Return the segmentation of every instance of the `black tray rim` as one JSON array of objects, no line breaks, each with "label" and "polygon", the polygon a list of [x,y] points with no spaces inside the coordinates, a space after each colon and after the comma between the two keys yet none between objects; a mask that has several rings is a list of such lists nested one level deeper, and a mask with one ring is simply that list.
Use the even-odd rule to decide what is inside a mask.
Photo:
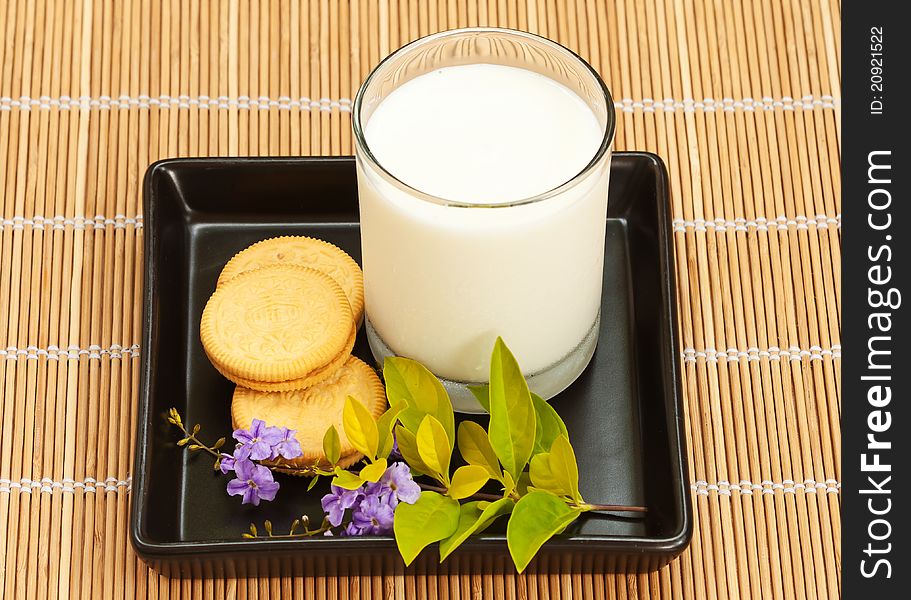
[{"label": "black tray rim", "polygon": [[[151,261],[156,209],[150,201],[153,182],[160,172],[167,174],[168,168],[187,164],[221,169],[236,166],[263,164],[295,166],[302,163],[349,164],[355,157],[347,156],[280,157],[187,157],[163,159],[150,164],[143,178],[143,211],[145,226],[143,245],[143,298],[140,378],[132,484],[131,488],[129,538],[135,552],[142,559],[153,562],[185,558],[199,558],[207,560],[277,558],[299,555],[311,545],[328,551],[347,550],[353,553],[368,553],[382,543],[394,549],[394,539],[390,536],[355,538],[320,538],[236,540],[207,540],[188,542],[158,542],[143,535],[140,526],[145,516],[145,503],[136,501],[145,495],[147,482],[146,466],[147,444],[140,443],[149,436],[151,401],[147,384],[152,376],[148,350],[152,343],[152,293],[159,279]],[[665,404],[670,408],[668,436],[670,454],[680,457],[675,474],[679,483],[680,502],[675,503],[682,509],[679,529],[672,534],[659,537],[582,535],[549,540],[546,546],[549,551],[568,552],[589,551],[665,555],[669,560],[685,551],[693,535],[693,521],[688,479],[688,455],[686,446],[676,292],[673,239],[669,202],[658,210],[659,249],[662,303],[667,312],[667,326],[663,328],[670,385],[664,386]],[[614,151],[611,156],[633,158],[650,162],[657,172],[656,197],[669,201],[669,178],[665,163],[658,154],[642,151]],[[477,554],[505,552],[502,540],[481,537],[474,540],[468,551]],[[256,556],[256,552],[267,552],[269,556]]]}]

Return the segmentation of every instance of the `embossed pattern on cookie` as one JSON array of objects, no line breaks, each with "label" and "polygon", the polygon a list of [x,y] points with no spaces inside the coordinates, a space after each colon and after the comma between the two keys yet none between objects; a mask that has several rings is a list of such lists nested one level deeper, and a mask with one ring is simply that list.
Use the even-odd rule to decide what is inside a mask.
[{"label": "embossed pattern on cookie", "polygon": [[219,277],[218,282],[219,287],[240,274],[255,269],[278,264],[293,264],[313,268],[330,276],[341,286],[348,298],[355,321],[360,322],[364,306],[363,274],[360,268],[350,256],[338,247],[326,241],[304,236],[284,236],[268,239],[255,243],[237,254],[226,264]]},{"label": "embossed pattern on cookie", "polygon": [[242,273],[215,290],[203,312],[200,328],[202,344],[211,361],[230,373],[244,379],[275,382],[302,378],[329,363],[345,350],[354,323],[347,297],[341,287],[329,276],[316,270],[295,265],[274,265]]},{"label": "embossed pattern on cookie", "polygon": [[242,378],[232,373],[227,369],[213,360],[209,360],[218,372],[225,377],[241,387],[264,392],[276,392],[306,389],[327,379],[348,360],[356,339],[357,328],[352,327],[351,335],[342,352],[324,366],[309,372],[305,377],[282,381],[260,381]]}]

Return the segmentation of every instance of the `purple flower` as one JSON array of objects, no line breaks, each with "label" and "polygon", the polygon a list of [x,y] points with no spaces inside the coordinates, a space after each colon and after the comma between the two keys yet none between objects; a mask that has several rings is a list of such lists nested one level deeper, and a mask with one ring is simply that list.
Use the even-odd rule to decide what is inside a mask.
[{"label": "purple flower", "polygon": [[282,441],[282,431],[277,427],[266,427],[264,420],[254,419],[250,430],[240,429],[234,431],[233,437],[240,443],[235,451],[234,455],[237,460],[244,460],[248,458],[255,460],[273,459],[273,447]]},{"label": "purple flower", "polygon": [[332,526],[337,526],[341,525],[346,510],[355,506],[360,500],[363,495],[362,489],[349,490],[333,485],[331,487],[331,493],[325,495],[321,500],[321,505],[328,518],[329,522]]},{"label": "purple flower", "polygon": [[234,467],[236,478],[227,483],[227,491],[230,496],[243,495],[242,503],[258,506],[261,499],[269,501],[273,500],[280,486],[273,479],[271,471],[266,467],[256,464],[249,460],[236,459]]},{"label": "purple flower", "polygon": [[271,458],[275,459],[280,456],[286,459],[294,459],[303,455],[302,450],[299,442],[295,436],[296,431],[283,426],[280,430],[280,440],[273,446],[272,450],[273,454]]},{"label": "purple flower", "polygon": [[390,487],[380,481],[373,483],[369,482],[364,485],[364,497],[373,497],[384,503],[389,503],[393,509],[398,505],[398,499]]},{"label": "purple flower", "polygon": [[389,502],[385,502],[378,496],[365,496],[352,513],[352,521],[348,529],[357,529],[361,535],[384,535],[392,532],[394,517],[394,509]]},{"label": "purple flower", "polygon": [[405,463],[393,463],[384,473],[378,482],[369,482],[355,490],[348,490],[332,485],[331,493],[324,496],[321,503],[330,524],[334,527],[341,527],[347,510],[351,509],[351,521],[336,534],[341,536],[384,535],[392,532],[394,517],[394,511],[399,502],[414,504],[420,496],[420,487],[413,481],[410,469]]},{"label": "purple flower", "polygon": [[397,501],[412,504],[416,503],[420,496],[421,492],[421,488],[417,483],[413,481],[411,471],[406,463],[397,462],[388,467],[379,481],[390,489]]},{"label": "purple flower", "polygon": [[236,461],[235,456],[224,453],[221,453],[219,463],[219,468],[222,474],[227,474],[235,469]]}]

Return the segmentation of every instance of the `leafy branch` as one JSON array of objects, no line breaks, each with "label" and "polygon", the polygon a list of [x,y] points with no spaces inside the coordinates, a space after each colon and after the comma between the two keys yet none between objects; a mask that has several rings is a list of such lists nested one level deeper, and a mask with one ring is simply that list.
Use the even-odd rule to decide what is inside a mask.
[{"label": "leafy branch", "polygon": [[[565,423],[548,403],[530,391],[517,361],[499,337],[491,355],[489,385],[471,389],[490,416],[488,428],[469,420],[456,425],[451,400],[439,380],[417,361],[397,357],[386,358],[383,371],[390,408],[377,419],[353,396],[346,399],[341,420],[348,443],[364,458],[359,470],[340,468],[341,445],[339,432],[332,425],[323,437],[323,460],[304,466],[279,459],[275,449],[268,459],[255,461],[262,473],[242,476],[230,483],[247,495],[247,483],[261,497],[271,501],[278,486],[267,469],[312,477],[308,491],[324,476],[332,477],[332,493],[322,499],[327,514],[319,528],[310,529],[308,516],[295,520],[286,534],[274,534],[271,521],[264,521],[265,536],[252,523],[244,538],[300,538],[323,534],[341,526],[346,511],[352,510],[353,535],[393,531],[400,554],[408,566],[427,545],[438,542],[441,562],[471,536],[480,533],[501,517],[507,516],[507,544],[517,570],[523,571],[544,543],[562,532],[585,511],[647,513],[647,506],[588,503],[580,493],[578,465]],[[224,437],[210,446],[198,440],[199,424],[187,431],[177,410],[170,409],[167,420],[185,434],[178,444],[192,451],[203,450],[216,457],[215,469],[220,467]],[[396,443],[405,465],[388,462]],[[465,464],[452,471],[452,456],[457,448]],[[246,443],[261,443],[258,433],[234,431],[250,438]],[[368,516],[351,507],[358,504],[378,512]],[[433,483],[412,481],[412,476],[427,476]],[[239,451],[249,447],[238,444],[233,459],[240,463]],[[481,492],[494,482],[500,493]],[[327,509],[327,500],[336,507]]]},{"label": "leafy branch", "polygon": [[[489,385],[471,389],[480,403],[491,414],[487,429],[471,421],[463,421],[456,431],[451,403],[440,381],[418,362],[398,357],[385,359],[384,372],[389,403],[400,410],[395,430],[400,452],[413,471],[435,480],[434,484],[423,483],[420,499],[412,505],[399,506],[395,513],[394,530],[399,551],[407,565],[430,543],[439,542],[441,562],[470,536],[479,533],[499,518],[508,515],[507,543],[517,570],[523,571],[546,540],[560,533],[584,512],[597,511],[645,513],[647,507],[586,502],[580,493],[577,461],[564,422],[547,402],[530,392],[517,361],[499,337],[492,352]],[[467,464],[450,473],[451,456],[456,447]],[[501,495],[479,491],[491,481],[499,483]]]}]

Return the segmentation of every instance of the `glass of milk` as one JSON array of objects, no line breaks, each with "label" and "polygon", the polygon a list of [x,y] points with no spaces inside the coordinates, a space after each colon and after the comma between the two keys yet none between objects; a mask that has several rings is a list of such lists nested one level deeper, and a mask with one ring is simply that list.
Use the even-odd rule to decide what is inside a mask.
[{"label": "glass of milk", "polygon": [[457,411],[477,412],[482,409],[466,386],[487,382],[491,351],[499,335],[518,358],[532,390],[548,400],[571,384],[588,365],[598,340],[610,156],[615,124],[614,105],[607,88],[593,68],[570,50],[539,36],[507,29],[473,28],[447,31],[422,38],[393,53],[374,69],[358,92],[353,107],[368,338],[376,360],[395,355],[419,360],[445,383]]}]

